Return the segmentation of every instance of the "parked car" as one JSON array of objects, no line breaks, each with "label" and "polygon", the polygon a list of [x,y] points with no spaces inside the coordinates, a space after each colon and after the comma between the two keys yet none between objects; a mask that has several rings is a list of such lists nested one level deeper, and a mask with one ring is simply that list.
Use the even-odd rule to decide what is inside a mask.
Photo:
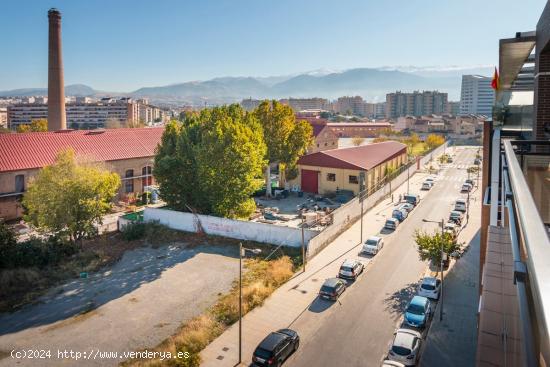
[{"label": "parked car", "polygon": [[320,297],[326,299],[336,301],[343,292],[345,291],[346,287],[345,283],[341,279],[337,278],[328,278],[324,283],[321,288],[319,293]]},{"label": "parked car", "polygon": [[367,239],[364,244],[361,252],[364,253],[375,255],[382,249],[383,245],[383,240],[381,237],[373,236]]},{"label": "parked car", "polygon": [[453,160],[451,156],[448,156],[447,161],[447,163],[453,163]]},{"label": "parked car", "polygon": [[472,189],[472,185],[468,184],[469,183],[464,183],[461,188],[461,192],[470,192]]},{"label": "parked car", "polygon": [[405,367],[405,365],[403,363],[395,361],[389,360],[384,360],[382,364],[382,367]]},{"label": "parked car", "polygon": [[408,212],[406,210],[402,209],[394,209],[392,212],[392,217],[400,221],[398,222],[403,222],[407,217],[408,216]]},{"label": "parked car", "polygon": [[433,184],[433,183],[429,181],[426,181],[422,184],[421,189],[422,190],[430,190],[432,188]]},{"label": "parked car", "polygon": [[449,221],[454,223],[458,225],[460,225],[462,224],[463,216],[462,212],[458,211],[454,210],[456,211],[451,211],[449,217]]},{"label": "parked car", "polygon": [[295,351],[298,349],[300,340],[296,331],[289,329],[282,329],[275,332],[270,333],[257,347],[253,353],[252,361],[254,366],[281,366],[284,361]]},{"label": "parked car", "polygon": [[360,261],[352,259],[346,259],[341,266],[338,275],[341,278],[351,279],[355,280],[364,270],[364,265]]},{"label": "parked car", "polygon": [[474,161],[475,166],[476,165],[480,165],[481,164],[481,160],[478,158],[477,157]]},{"label": "parked car", "polygon": [[471,185],[472,187],[475,186],[474,183],[475,182],[471,179],[466,179],[465,182],[466,183]]},{"label": "parked car", "polygon": [[430,177],[432,176],[428,177],[425,179],[425,182],[432,182],[432,184],[434,184],[436,180],[435,177]]},{"label": "parked car", "polygon": [[419,204],[420,200],[420,196],[416,194],[406,194],[408,195],[404,195],[404,200],[409,203],[415,206]]},{"label": "parked car", "polygon": [[399,224],[399,220],[396,219],[392,217],[393,218],[388,218],[385,223],[384,228],[392,230],[395,230]]},{"label": "parked car", "polygon": [[429,299],[425,297],[421,296],[414,296],[412,300],[409,303],[406,309],[404,318],[406,323],[410,326],[420,328],[424,328],[428,321],[431,314],[431,307]]},{"label": "parked car", "polygon": [[397,208],[398,209],[405,210],[410,213],[414,208],[414,205],[411,204],[407,202],[403,202],[405,203],[401,203]]},{"label": "parked car", "polygon": [[462,212],[466,212],[467,208],[466,201],[465,199],[460,198],[455,200],[454,210],[457,211]]},{"label": "parked car", "polygon": [[424,297],[436,300],[440,299],[439,298],[441,286],[441,282],[439,279],[432,277],[424,277],[418,289],[418,295]]},{"label": "parked car", "polygon": [[409,329],[401,328],[396,331],[396,332],[388,354],[388,359],[402,363],[406,366],[414,366],[418,359],[421,342],[422,341],[421,334],[417,331]]},{"label": "parked car", "polygon": [[452,238],[456,238],[458,236],[459,228],[455,223],[451,222],[447,222],[444,227],[444,232],[451,234],[454,237]]}]

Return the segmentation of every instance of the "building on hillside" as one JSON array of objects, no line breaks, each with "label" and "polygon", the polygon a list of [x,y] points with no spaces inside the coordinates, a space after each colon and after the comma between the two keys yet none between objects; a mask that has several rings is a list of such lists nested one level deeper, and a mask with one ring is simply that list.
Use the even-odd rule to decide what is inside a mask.
[{"label": "building on hillside", "polygon": [[415,91],[411,93],[404,93],[397,91],[398,92],[386,94],[386,117],[391,119],[409,115],[416,116],[435,114],[442,114],[447,112],[448,108],[448,97],[447,93],[443,93],[436,91],[422,91],[424,92]]},{"label": "building on hillside", "polygon": [[492,117],[492,108],[495,98],[495,93],[491,86],[492,78],[479,75],[463,75],[462,78],[460,107],[460,114],[471,114],[484,115],[488,117]]},{"label": "building on hillside", "polygon": [[5,107],[0,107],[0,127],[7,128],[8,125],[7,120],[7,108]]},{"label": "building on hillside", "polygon": [[394,126],[388,122],[377,122],[373,123],[363,122],[345,122],[339,123],[335,122],[331,122],[326,124],[338,137],[345,138],[360,137],[365,138],[369,138],[376,137],[380,132],[384,130],[390,129]]},{"label": "building on hillside", "polygon": [[240,103],[241,107],[247,111],[251,111],[258,107],[262,100],[249,98],[247,99],[243,99]]},{"label": "building on hillside", "polygon": [[103,163],[109,170],[118,174],[122,181],[116,200],[126,200],[129,196],[144,192],[144,187],[154,183],[152,172],[155,150],[161,139],[164,128],[136,128],[134,129],[80,130],[65,130],[54,132],[41,132],[0,134],[0,218],[7,220],[17,219],[22,216],[21,198],[28,186],[30,180],[45,166],[53,164],[57,155],[61,150],[72,148],[80,159]]},{"label": "building on hillside", "polygon": [[[92,129],[103,128],[107,126],[109,122],[117,122],[123,127],[129,122],[134,124],[139,122],[149,125],[162,119],[164,111],[157,107],[151,105],[145,104],[143,100],[134,100],[130,98],[122,98],[118,99],[107,97],[95,102],[88,100],[76,100],[65,105],[66,113],[67,127],[71,129]],[[43,103],[21,103],[8,106],[7,111],[9,129],[15,130],[20,124],[30,124],[34,119],[48,119],[48,105]]]},{"label": "building on hillside", "polygon": [[329,194],[341,190],[349,190],[356,194],[360,192],[360,178],[363,173],[365,177],[365,186],[369,191],[384,179],[387,167],[399,167],[407,162],[407,156],[406,145],[393,141],[379,143],[349,148],[328,150],[302,156],[297,162],[298,176],[289,182],[290,187],[298,187],[303,191],[310,193]]},{"label": "building on hillside", "polygon": [[288,105],[296,112],[299,112],[305,110],[321,110],[326,111],[330,110],[330,103],[327,99],[321,98],[290,98],[286,99],[280,99],[279,102],[283,104]]},{"label": "building on hillside", "polygon": [[460,114],[460,102],[458,101],[451,101],[449,102],[448,103],[448,108],[446,112],[451,115],[456,116]]}]

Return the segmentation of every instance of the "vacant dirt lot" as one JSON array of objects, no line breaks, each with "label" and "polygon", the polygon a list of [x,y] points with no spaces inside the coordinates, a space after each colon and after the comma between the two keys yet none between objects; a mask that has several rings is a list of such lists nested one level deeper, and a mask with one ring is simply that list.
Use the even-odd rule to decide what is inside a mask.
[{"label": "vacant dirt lot", "polygon": [[[215,302],[219,294],[229,290],[232,282],[238,275],[238,251],[235,246],[194,245],[188,247],[183,241],[174,244],[157,248],[139,248],[125,253],[120,261],[107,270],[92,275],[87,279],[73,280],[52,289],[35,304],[27,306],[11,314],[0,314],[0,366],[70,366],[74,365],[95,366],[117,365],[122,359],[93,359],[89,360],[57,359],[57,350],[93,353],[98,350],[119,353],[154,346],[175,332],[182,322],[197,315]],[[15,361],[8,354],[14,349],[51,350],[52,359],[22,359]]]}]

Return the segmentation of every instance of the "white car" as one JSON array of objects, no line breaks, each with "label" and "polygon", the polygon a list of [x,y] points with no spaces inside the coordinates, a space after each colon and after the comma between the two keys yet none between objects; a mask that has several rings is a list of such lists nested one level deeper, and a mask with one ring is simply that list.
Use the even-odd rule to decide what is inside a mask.
[{"label": "white car", "polygon": [[381,237],[373,236],[367,239],[364,244],[361,253],[365,253],[373,255],[375,255],[382,249],[383,245],[383,241]]},{"label": "white car", "polygon": [[402,363],[406,366],[414,366],[418,359],[421,341],[422,339],[421,334],[417,331],[409,329],[401,328],[395,332],[395,336],[388,354],[388,359]]},{"label": "white car", "polygon": [[418,289],[418,295],[421,296],[432,299],[437,300],[439,299],[440,292],[441,286],[441,281],[433,277],[424,277]]},{"label": "white car", "polygon": [[455,237],[458,235],[458,231],[459,227],[454,223],[449,221],[449,222],[446,223],[444,227],[444,232],[449,233],[454,237]]},{"label": "white car", "polygon": [[422,190],[429,190],[431,189],[433,184],[431,183],[432,182],[426,181],[422,184],[421,189]]},{"label": "white car", "polygon": [[405,365],[399,362],[389,360],[385,360],[382,365],[382,367],[405,367]]},{"label": "white car", "polygon": [[461,198],[455,201],[454,210],[457,211],[461,212],[465,212],[467,211],[466,200]]},{"label": "white car", "polygon": [[461,188],[461,192],[470,192],[472,189],[472,185],[468,183],[464,183]]},{"label": "white car", "polygon": [[399,224],[399,220],[398,220],[395,218],[388,218],[385,223],[384,228],[392,230],[395,230]]},{"label": "white car", "polygon": [[338,277],[347,279],[351,279],[355,280],[362,273],[364,269],[364,265],[360,261],[352,259],[346,259],[341,266],[338,275]]},{"label": "white car", "polygon": [[403,210],[405,210],[409,213],[414,209],[414,205],[411,204],[407,202],[404,202],[400,204],[396,209]]}]

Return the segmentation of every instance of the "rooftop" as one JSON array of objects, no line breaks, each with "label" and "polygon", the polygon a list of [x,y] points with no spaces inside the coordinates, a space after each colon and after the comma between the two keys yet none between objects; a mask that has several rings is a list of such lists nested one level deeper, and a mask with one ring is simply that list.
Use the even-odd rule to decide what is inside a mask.
[{"label": "rooftop", "polygon": [[351,169],[356,170],[370,170],[383,162],[398,155],[406,152],[406,145],[395,141],[384,142],[356,147],[340,149],[328,150],[307,155],[302,157],[298,160],[298,164],[304,165],[325,167]]},{"label": "rooftop", "polygon": [[164,128],[140,128],[128,129],[84,130],[68,130],[53,132],[40,132],[5,134],[0,134],[0,172],[40,168],[53,163],[59,151],[64,149],[71,148],[76,152],[77,156],[83,157],[96,161],[113,161],[125,159],[154,156],[156,147],[160,141]]}]

